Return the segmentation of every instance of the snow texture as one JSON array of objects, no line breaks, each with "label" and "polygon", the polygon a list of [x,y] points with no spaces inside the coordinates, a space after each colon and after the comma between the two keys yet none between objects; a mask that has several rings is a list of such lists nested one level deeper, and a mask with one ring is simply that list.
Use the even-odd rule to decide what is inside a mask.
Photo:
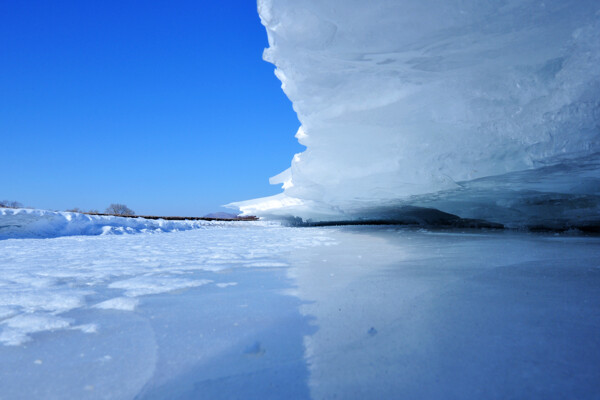
[{"label": "snow texture", "polygon": [[[287,245],[285,238],[280,242],[276,235],[259,235],[270,230],[268,226],[245,221],[245,224],[213,225],[208,229],[196,230],[195,242],[184,246],[180,236],[143,234],[118,236],[111,240],[112,235],[93,237],[77,236],[58,238],[54,240],[12,239],[0,241],[0,328],[0,344],[17,345],[30,340],[30,334],[42,331],[73,328],[73,320],[59,316],[71,311],[92,306],[97,309],[133,311],[139,305],[139,297],[164,293],[178,292],[214,283],[219,288],[235,286],[237,282],[200,278],[194,274],[208,271],[214,273],[231,268],[232,264],[241,268],[281,268],[289,265],[268,255],[271,247],[276,252]],[[320,237],[299,239],[295,245],[320,243]],[[252,227],[258,228],[259,237],[253,238]],[[266,240],[255,250],[251,247],[260,240]],[[87,302],[88,297],[97,300],[91,305]],[[44,230],[35,236],[49,232]],[[102,288],[100,295],[97,288]]]},{"label": "snow texture", "polygon": [[118,297],[108,300],[104,301],[95,305],[94,308],[104,309],[108,309],[129,311],[133,311],[139,303],[139,299],[128,297]]},{"label": "snow texture", "polygon": [[141,218],[131,218],[108,216],[90,215],[72,212],[58,212],[34,209],[16,209],[0,208],[0,239],[15,238],[45,238],[78,235],[105,235],[147,232],[151,233],[168,232],[204,228],[211,226],[221,226],[235,224],[236,222],[230,221],[176,220],[152,220]]},{"label": "snow texture", "polygon": [[513,398],[541,399],[556,398],[596,399],[600,388],[600,291],[600,241],[595,237],[494,232],[433,231],[384,227],[342,227],[292,228],[248,223],[158,234],[73,236],[45,239],[0,239],[0,397],[8,399],[262,399]]},{"label": "snow texture", "polygon": [[564,227],[600,223],[600,5],[597,0],[512,0],[489,2],[470,0],[371,0],[258,0],[258,9],[270,41],[263,58],[274,64],[283,89],[292,102],[301,124],[296,137],[308,149],[294,156],[289,169],[270,179],[273,184],[283,184],[284,193],[276,196],[233,204],[246,214],[275,217],[296,217],[316,221],[364,219],[401,219],[404,206],[432,207],[467,218],[483,219],[512,226],[550,225]]}]

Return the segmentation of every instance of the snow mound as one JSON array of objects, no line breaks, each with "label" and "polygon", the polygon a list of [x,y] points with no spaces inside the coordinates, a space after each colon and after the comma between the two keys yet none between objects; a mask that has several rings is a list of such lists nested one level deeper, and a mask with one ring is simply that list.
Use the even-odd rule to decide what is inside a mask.
[{"label": "snow mound", "polygon": [[233,204],[245,214],[273,217],[298,217],[320,221],[379,217],[393,219],[405,205],[431,207],[467,218],[480,218],[510,225],[547,224],[549,210],[557,216],[556,225],[589,223],[598,220],[600,199],[600,67],[600,4],[594,0],[515,0],[498,2],[429,0],[377,0],[368,2],[355,0],[258,0],[258,9],[270,41],[263,57],[277,67],[275,71],[302,124],[296,136],[308,150],[294,156],[290,168],[271,179],[271,183],[284,185],[282,195]]},{"label": "snow mound", "polygon": [[71,212],[57,212],[33,209],[14,209],[0,208],[0,239],[15,238],[45,238],[80,235],[102,235],[113,234],[169,232],[203,228],[210,226],[229,224],[236,224],[236,222],[211,221],[193,220],[177,221],[160,219],[152,220],[141,218],[130,218],[110,216],[89,215]]}]

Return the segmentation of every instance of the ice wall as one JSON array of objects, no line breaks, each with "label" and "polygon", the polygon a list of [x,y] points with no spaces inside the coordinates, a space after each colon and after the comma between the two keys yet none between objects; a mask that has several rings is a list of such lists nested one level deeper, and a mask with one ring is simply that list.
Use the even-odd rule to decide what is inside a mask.
[{"label": "ice wall", "polygon": [[235,204],[243,213],[264,216],[290,216],[316,220],[394,218],[406,206],[433,207],[468,218],[481,218],[510,225],[595,224],[599,218],[600,175],[598,166],[600,141],[600,3],[596,0],[512,0],[485,2],[474,0],[258,0],[258,10],[270,41],[263,57],[277,67],[275,71],[302,124],[296,136],[307,150],[294,156],[290,169],[271,179],[272,184],[283,184],[284,194]]}]

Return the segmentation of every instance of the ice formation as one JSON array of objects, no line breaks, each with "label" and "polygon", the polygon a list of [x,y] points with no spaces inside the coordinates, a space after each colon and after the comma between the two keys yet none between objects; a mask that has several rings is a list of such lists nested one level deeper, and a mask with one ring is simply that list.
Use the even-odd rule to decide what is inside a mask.
[{"label": "ice formation", "polygon": [[179,231],[202,228],[209,226],[219,226],[236,224],[236,222],[189,220],[182,221],[161,219],[153,220],[142,218],[129,218],[110,216],[90,215],[72,212],[61,212],[33,209],[16,209],[0,208],[0,239],[17,238],[44,238],[79,235],[102,235],[146,232],[150,233]]},{"label": "ice formation", "polygon": [[277,66],[275,71],[301,122],[296,138],[308,149],[294,156],[289,169],[271,179],[271,183],[283,185],[284,192],[276,196],[233,204],[246,214],[276,217],[299,217],[306,220],[401,219],[406,206],[430,207],[466,218],[476,218],[516,226],[579,226],[599,224],[600,184],[600,5],[596,0],[510,0],[490,2],[471,0],[377,0],[373,1],[343,0],[258,0],[258,10],[270,41],[263,58]]}]

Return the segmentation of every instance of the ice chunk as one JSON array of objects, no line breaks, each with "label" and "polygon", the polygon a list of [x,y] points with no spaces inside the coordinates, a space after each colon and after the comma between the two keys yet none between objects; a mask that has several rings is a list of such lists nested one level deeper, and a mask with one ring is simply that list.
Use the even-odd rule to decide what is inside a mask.
[{"label": "ice chunk", "polygon": [[235,282],[226,282],[224,283],[217,283],[216,286],[220,288],[225,288],[231,286],[235,286],[239,283]]},{"label": "ice chunk", "polygon": [[212,282],[212,280],[200,279],[193,279],[175,278],[167,276],[144,276],[115,282],[107,287],[117,289],[123,289],[125,290],[124,294],[131,297],[145,295],[163,293],[178,290],[205,285]]},{"label": "ice chunk", "polygon": [[[259,0],[259,12],[268,34],[270,46],[263,57],[277,66],[276,73],[302,124],[296,137],[308,150],[293,157],[290,169],[272,179],[272,183],[283,184],[283,195],[234,204],[246,214],[319,220],[390,218],[401,206],[431,206],[463,217],[492,219],[503,224],[534,225],[551,209],[560,213],[559,226],[599,219],[600,189],[600,127],[600,5],[594,0],[482,2],[478,1],[405,0],[349,0]],[[574,186],[585,185],[585,194]],[[485,178],[486,188],[476,183]],[[512,181],[517,189],[501,182]]]},{"label": "ice chunk", "polygon": [[100,309],[108,309],[128,311],[132,311],[138,306],[139,300],[135,298],[127,297],[119,297],[104,301],[93,306]]}]

